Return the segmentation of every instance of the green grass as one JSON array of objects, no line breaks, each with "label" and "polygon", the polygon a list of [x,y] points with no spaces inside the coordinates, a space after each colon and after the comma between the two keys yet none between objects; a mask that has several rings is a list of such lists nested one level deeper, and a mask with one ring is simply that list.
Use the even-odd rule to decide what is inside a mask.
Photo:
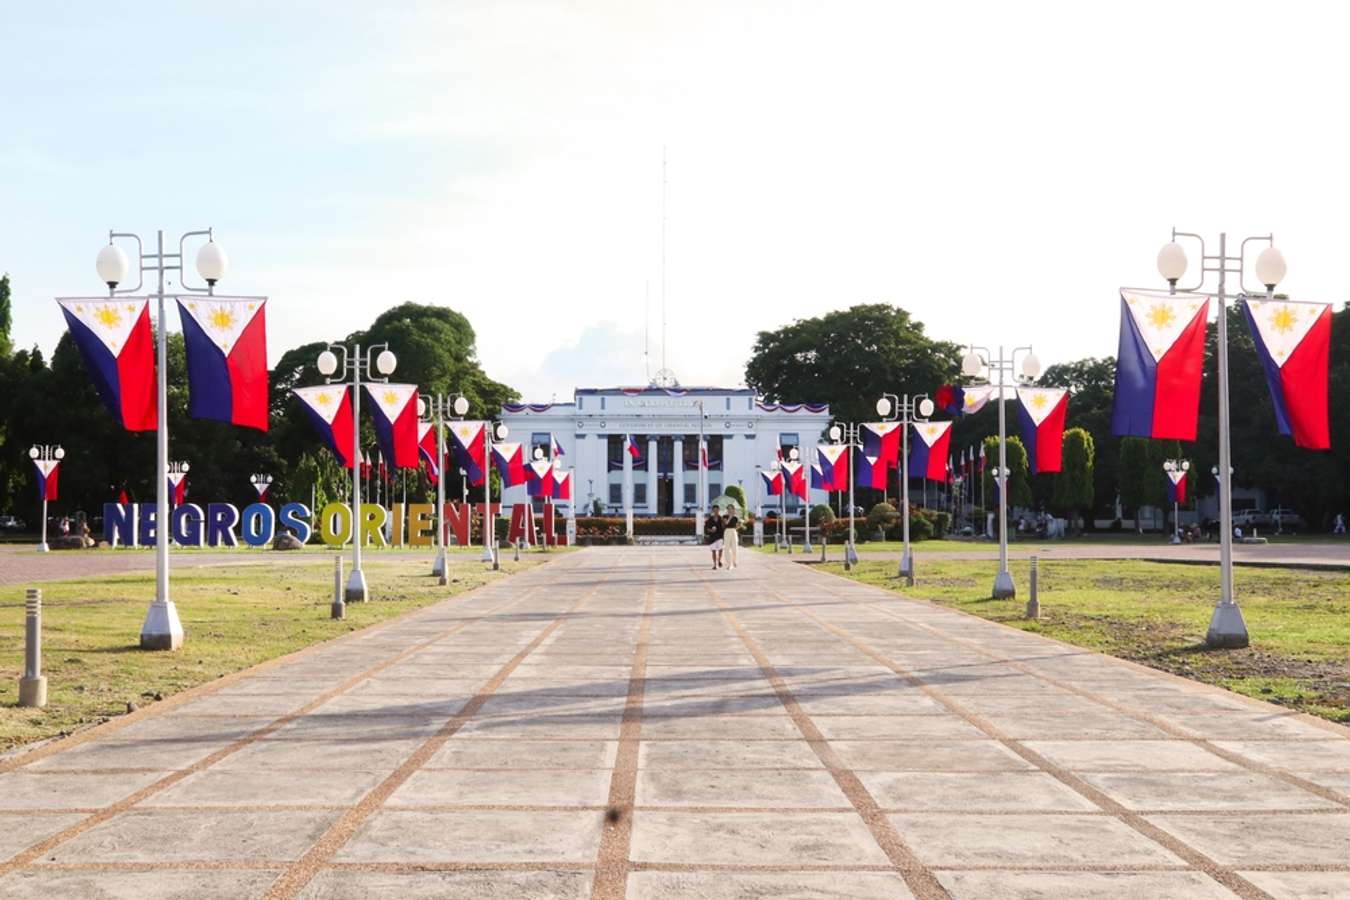
[{"label": "green grass", "polygon": [[17,689],[23,666],[23,589],[0,587],[0,749],[62,734],[126,712],[128,702],[141,705],[293,651],[437,602],[548,559],[543,553],[532,553],[517,564],[504,552],[501,571],[495,573],[478,561],[452,555],[448,561],[450,585],[441,588],[424,561],[371,558],[364,564],[372,600],[364,604],[348,604],[346,621],[334,621],[328,616],[332,595],[332,563],[319,553],[246,566],[179,568],[172,576],[172,592],[186,633],[185,648],[175,653],[141,651],[138,646],[139,629],[154,591],[154,573],[107,576],[43,584],[43,670],[48,679],[49,704],[40,710],[17,707]]},{"label": "green grass", "polygon": [[[1236,568],[1235,588],[1253,644],[1244,650],[1207,650],[1203,641],[1219,588],[1219,567],[1116,560],[1042,561],[1039,567],[1040,621],[1024,619],[1030,564],[1021,560],[1009,563],[1020,597],[1004,601],[988,599],[996,568],[989,561],[937,560],[924,563],[918,558],[918,582],[904,593],[989,619],[1342,722],[1350,723],[1350,581],[1344,573],[1271,568]],[[825,564],[828,571],[894,590],[902,590],[892,561],[862,561],[848,574],[839,562]]]}]

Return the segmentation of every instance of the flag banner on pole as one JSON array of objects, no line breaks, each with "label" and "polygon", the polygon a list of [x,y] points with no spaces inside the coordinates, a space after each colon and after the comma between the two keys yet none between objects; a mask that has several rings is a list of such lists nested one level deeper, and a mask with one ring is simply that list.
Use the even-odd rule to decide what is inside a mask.
[{"label": "flag banner on pole", "polygon": [[478,486],[484,483],[487,464],[485,457],[486,443],[486,423],[482,421],[457,421],[448,429],[452,450],[458,467],[464,470],[471,485]]},{"label": "flag banner on pole", "polygon": [[265,316],[265,298],[211,297],[178,299],[189,379],[189,413],[190,417],[220,421],[264,431],[268,430],[268,379]]},{"label": "flag banner on pole", "polygon": [[434,423],[418,421],[418,447],[420,459],[426,466],[428,478],[432,486],[436,486],[439,482],[441,469],[438,454],[436,427]]},{"label": "flag banner on pole", "polygon": [[1187,471],[1172,471],[1166,473],[1168,481],[1167,488],[1167,503],[1182,504],[1186,503]]},{"label": "flag banner on pole", "polygon": [[155,348],[150,322],[148,301],[144,298],[67,298],[58,300],[71,334],[100,397],[117,422],[127,431],[154,431],[157,426]]},{"label": "flag banner on pole", "polygon": [[983,474],[986,468],[987,462],[985,444],[981,443],[978,456],[978,474]]},{"label": "flag banner on pole", "polygon": [[1019,399],[1023,441],[1027,451],[1031,474],[1053,473],[1061,471],[1063,438],[1069,390],[1062,388],[1018,388],[1017,393]]},{"label": "flag banner on pole", "polygon": [[840,444],[825,444],[817,446],[818,464],[822,474],[822,482],[821,489],[829,491],[848,490],[848,465],[849,455],[847,446]]},{"label": "flag banner on pole", "polygon": [[1209,299],[1195,294],[1121,290],[1121,318],[1111,427],[1114,435],[1192,441],[1196,438]]},{"label": "flag banner on pole", "polygon": [[33,461],[37,471],[37,483],[39,499],[50,501],[58,500],[59,460],[45,460],[39,459]]},{"label": "flag banner on pole", "polygon": [[510,487],[520,484],[526,480],[522,444],[518,442],[502,442],[493,444],[492,449],[493,462],[500,476],[503,488]]},{"label": "flag banner on pole", "polygon": [[419,464],[418,457],[418,387],[412,384],[376,383],[364,385],[371,402],[372,416],[384,463],[400,468],[417,468]]},{"label": "flag banner on pole", "polygon": [[532,497],[552,497],[554,488],[554,478],[552,462],[546,459],[532,461],[526,465],[525,472],[527,479],[527,494]]},{"label": "flag banner on pole", "polygon": [[965,390],[961,385],[945,384],[937,389],[933,399],[937,408],[953,416],[959,416],[965,413]]},{"label": "flag banner on pole", "polygon": [[830,490],[826,484],[821,464],[811,464],[810,485],[811,489],[824,490]]},{"label": "flag banner on pole", "polygon": [[807,471],[800,461],[787,461],[782,464],[785,475],[785,483],[789,494],[797,496],[804,500],[808,498],[808,490]]},{"label": "flag banner on pole", "polygon": [[992,385],[984,385],[982,386],[967,386],[961,389],[963,393],[962,406],[963,414],[969,415],[980,411],[990,400],[998,389]]},{"label": "flag banner on pole", "polygon": [[258,494],[259,502],[265,502],[267,495],[271,487],[271,482],[258,482],[253,484],[254,487]]},{"label": "flag banner on pole", "polygon": [[1296,446],[1306,449],[1330,450],[1328,399],[1329,361],[1332,314],[1331,305],[1248,300],[1244,305],[1249,326],[1266,376],[1280,433],[1292,437]]},{"label": "flag banner on pole", "polygon": [[934,481],[943,482],[947,480],[947,466],[952,422],[928,422],[914,424],[915,439],[910,443],[910,456],[907,469],[909,477],[921,477]]},{"label": "flag banner on pole", "polygon": [[[345,385],[326,385],[293,389],[293,394],[297,397],[323,442],[336,456],[342,467],[353,468],[356,455],[353,445],[353,426],[349,387]],[[368,473],[364,470],[368,464],[362,453],[361,460],[363,479]]]},{"label": "flag banner on pole", "polygon": [[359,476],[361,480],[366,481],[370,479],[373,469],[370,457],[362,450],[360,456],[360,471]]},{"label": "flag banner on pole", "polygon": [[187,472],[170,472],[167,476],[169,502],[174,505],[180,505],[185,502],[187,490]]},{"label": "flag banner on pole", "polygon": [[866,423],[860,426],[862,441],[862,454],[867,457],[876,457],[883,466],[894,468],[898,466],[902,434],[899,422],[884,422],[880,423]]},{"label": "flag banner on pole", "polygon": [[550,457],[555,458],[562,458],[565,454],[562,446],[560,443],[552,433],[550,433]]},{"label": "flag banner on pole", "polygon": [[759,474],[762,480],[762,486],[766,495],[771,496],[777,496],[782,494],[783,490],[783,482],[782,473],[768,470],[761,470]]},{"label": "flag banner on pole", "polygon": [[888,473],[891,468],[879,457],[869,455],[863,450],[854,448],[853,458],[855,486],[880,490],[886,489],[888,480]]},{"label": "flag banner on pole", "polygon": [[631,434],[626,434],[624,441],[624,448],[634,461],[640,461],[641,457],[641,453],[637,444],[633,439]]},{"label": "flag banner on pole", "polygon": [[572,471],[565,471],[564,472],[556,473],[553,480],[552,499],[570,501],[572,500]]}]

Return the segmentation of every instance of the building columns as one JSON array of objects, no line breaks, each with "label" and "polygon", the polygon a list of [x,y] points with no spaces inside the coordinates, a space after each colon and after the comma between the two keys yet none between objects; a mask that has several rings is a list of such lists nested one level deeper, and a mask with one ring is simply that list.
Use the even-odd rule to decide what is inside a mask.
[{"label": "building columns", "polygon": [[657,494],[658,490],[658,437],[649,435],[648,442],[647,473],[647,508],[649,515],[656,515],[658,508]]},{"label": "building columns", "polygon": [[683,459],[683,435],[675,435],[673,439],[673,490],[672,513],[677,516],[684,515],[684,493],[683,488],[684,484]]}]

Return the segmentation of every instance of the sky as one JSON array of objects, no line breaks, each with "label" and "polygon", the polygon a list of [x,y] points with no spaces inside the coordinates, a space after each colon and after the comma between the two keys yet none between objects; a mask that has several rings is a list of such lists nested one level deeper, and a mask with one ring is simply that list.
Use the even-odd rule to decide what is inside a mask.
[{"label": "sky", "polygon": [[739,385],[757,332],[858,303],[889,302],[910,310],[936,338],[993,346],[1033,344],[1043,364],[1115,353],[1120,285],[1160,286],[1153,259],[1173,226],[1217,238],[1273,233],[1290,266],[1283,288],[1300,300],[1340,301],[1350,190],[1346,177],[1344,12],[1330,4],[1136,2],[1128,4],[660,2],[185,2],[173,4],[0,3],[6,74],[0,80],[0,268],[12,277],[16,344],[52,350],[64,326],[52,297],[100,292],[92,262],[110,227],[152,236],[213,226],[232,263],[219,292],[268,295],[271,359],[302,342],[345,336],[402,301],[449,305],[469,316],[485,370],[532,400],[570,397],[573,387],[640,384],[664,362],[684,384]]}]

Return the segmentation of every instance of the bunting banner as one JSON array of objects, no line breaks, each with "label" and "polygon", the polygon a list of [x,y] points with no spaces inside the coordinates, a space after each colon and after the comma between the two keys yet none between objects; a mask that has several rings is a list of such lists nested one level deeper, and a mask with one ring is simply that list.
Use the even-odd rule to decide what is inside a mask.
[{"label": "bunting banner", "polygon": [[268,431],[268,379],[265,318],[266,298],[210,297],[178,299],[189,379],[189,415],[194,418],[214,420]]},{"label": "bunting banner", "polygon": [[886,490],[890,467],[879,457],[869,455],[863,450],[855,448],[853,455],[854,474],[855,486],[880,490]]},{"label": "bunting banner", "polygon": [[559,473],[555,473],[553,482],[552,499],[557,500],[572,501],[572,493],[573,473],[569,470]]},{"label": "bunting banner", "polygon": [[493,444],[492,449],[493,462],[500,476],[503,488],[515,486],[525,481],[525,469],[523,459],[523,448],[520,442],[501,442]]},{"label": "bunting banner", "polygon": [[459,468],[464,470],[472,486],[483,485],[487,467],[485,456],[486,444],[486,423],[482,421],[456,421],[448,430],[453,454]]},{"label": "bunting banner", "polygon": [[821,471],[822,482],[821,489],[829,491],[838,491],[847,490],[849,481],[848,466],[849,455],[847,446],[840,444],[824,444],[817,447],[818,465]]},{"label": "bunting banner", "polygon": [[120,426],[129,431],[153,431],[157,428],[155,350],[149,315],[149,304],[145,298],[67,298],[57,300],[87,370],[101,399]]},{"label": "bunting banner", "polygon": [[419,465],[418,434],[418,387],[412,384],[374,383],[364,385],[371,404],[376,434],[382,451],[382,461],[395,467],[416,469]]},{"label": "bunting banner", "polygon": [[1196,438],[1209,300],[1198,294],[1121,290],[1121,319],[1112,415],[1112,430],[1114,435],[1192,441]]},{"label": "bunting banner", "polygon": [[998,388],[992,385],[985,385],[981,386],[968,386],[963,388],[962,411],[964,415],[970,415],[980,411],[994,395]]},{"label": "bunting banner", "polygon": [[777,496],[782,494],[783,490],[783,480],[781,472],[766,470],[760,470],[759,474],[762,482],[762,487],[766,495],[771,496]]},{"label": "bunting banner", "polygon": [[436,426],[434,423],[418,421],[418,444],[419,456],[427,471],[427,475],[431,485],[435,486],[439,483],[441,469],[438,457]]},{"label": "bunting banner", "polygon": [[1182,504],[1186,503],[1187,471],[1167,471],[1167,502],[1171,503]]},{"label": "bunting banner", "polygon": [[58,485],[60,461],[38,459],[33,461],[37,471],[37,483],[39,500],[56,501],[58,497]]},{"label": "bunting banner", "polygon": [[167,476],[168,491],[170,505],[181,505],[186,501],[187,487],[187,472],[170,472]]},{"label": "bunting banner", "polygon": [[830,490],[826,486],[821,464],[817,463],[811,465],[810,480],[810,488],[818,490]]},{"label": "bunting banner", "polygon": [[808,498],[808,488],[807,471],[800,461],[787,461],[782,464],[782,468],[785,475],[785,483],[788,493],[799,497],[804,500]]},{"label": "bunting banner", "polygon": [[[334,453],[342,467],[351,469],[355,460],[352,412],[349,387],[345,385],[326,385],[293,389],[293,394],[297,397],[324,444]],[[361,477],[366,478],[364,454]]]},{"label": "bunting banner", "polygon": [[898,466],[902,434],[899,422],[883,422],[881,423],[866,423],[861,426],[862,450],[864,457],[876,457],[881,465],[893,468]]},{"label": "bunting banner", "polygon": [[360,455],[360,463],[359,461],[360,471],[359,476],[362,481],[368,481],[371,477],[373,470],[371,459],[363,449]]},{"label": "bunting banner", "polygon": [[527,494],[532,497],[552,497],[554,489],[554,472],[552,462],[546,459],[532,461],[526,465],[525,472],[527,479]]},{"label": "bunting banner", "polygon": [[915,438],[910,445],[910,454],[906,473],[908,477],[921,477],[933,481],[943,482],[947,480],[949,448],[952,422],[921,422],[914,425]]},{"label": "bunting banner", "polygon": [[982,475],[985,471],[987,462],[985,446],[982,442],[979,448],[977,472]]},{"label": "bunting banner", "polygon": [[258,501],[261,503],[265,502],[271,487],[271,482],[264,481],[262,482],[254,482],[253,485],[258,494]]},{"label": "bunting banner", "polygon": [[961,385],[945,384],[937,389],[933,399],[936,406],[939,410],[953,416],[959,416],[965,413],[965,390]]},{"label": "bunting banner", "polygon": [[1055,473],[1061,471],[1063,435],[1068,401],[1068,390],[1061,388],[1018,388],[1017,395],[1019,400],[1023,442],[1026,447],[1031,474]]},{"label": "bunting banner", "polygon": [[1248,300],[1244,305],[1249,327],[1266,376],[1280,433],[1292,437],[1296,446],[1306,449],[1330,450],[1328,391],[1332,309],[1330,304],[1311,304]]}]

